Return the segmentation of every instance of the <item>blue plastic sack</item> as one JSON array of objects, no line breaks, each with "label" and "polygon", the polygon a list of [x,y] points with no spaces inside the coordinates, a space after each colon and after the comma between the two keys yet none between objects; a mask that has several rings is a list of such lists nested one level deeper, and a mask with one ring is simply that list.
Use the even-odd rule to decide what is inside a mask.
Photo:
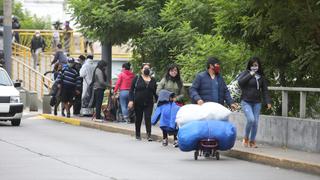
[{"label": "blue plastic sack", "polygon": [[217,149],[220,150],[228,150],[232,148],[234,146],[236,138],[236,130],[235,126],[231,123],[227,121],[213,120],[206,120],[202,121],[193,121],[186,124],[179,129],[178,134],[179,148],[183,151],[189,151],[196,150],[198,147],[198,142],[203,139],[212,138],[217,139],[219,144]]}]

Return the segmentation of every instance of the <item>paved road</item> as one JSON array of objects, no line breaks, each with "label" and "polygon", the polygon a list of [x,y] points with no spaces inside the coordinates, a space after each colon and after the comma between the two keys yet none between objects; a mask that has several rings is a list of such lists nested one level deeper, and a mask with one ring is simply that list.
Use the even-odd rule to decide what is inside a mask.
[{"label": "paved road", "polygon": [[319,176],[307,174],[290,170],[282,169],[221,156],[221,160],[209,159],[201,159],[197,161],[193,161],[193,152],[188,153],[184,153],[170,146],[162,148],[159,142],[136,141],[133,137],[124,135],[109,133],[93,129],[73,126],[57,122],[45,120],[35,117],[29,117],[23,120],[20,127],[15,127],[9,126],[9,123],[0,123],[0,180],[7,180],[64,179],[62,180],[73,179],[81,180],[120,179],[181,179],[185,180],[190,179],[222,179],[226,180],[239,179],[279,180],[288,179],[293,180],[297,179],[310,180],[312,179],[319,180]]}]

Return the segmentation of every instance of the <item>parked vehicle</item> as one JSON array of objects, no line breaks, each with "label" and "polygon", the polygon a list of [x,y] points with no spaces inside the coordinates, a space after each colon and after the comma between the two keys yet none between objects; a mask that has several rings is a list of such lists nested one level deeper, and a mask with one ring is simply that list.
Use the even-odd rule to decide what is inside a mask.
[{"label": "parked vehicle", "polygon": [[20,87],[22,83],[18,82],[14,83],[13,82],[10,77],[6,71],[6,70],[1,67],[0,68],[0,121],[11,121],[12,126],[19,126],[20,124],[23,112],[23,105],[20,101],[20,94],[16,87]]}]

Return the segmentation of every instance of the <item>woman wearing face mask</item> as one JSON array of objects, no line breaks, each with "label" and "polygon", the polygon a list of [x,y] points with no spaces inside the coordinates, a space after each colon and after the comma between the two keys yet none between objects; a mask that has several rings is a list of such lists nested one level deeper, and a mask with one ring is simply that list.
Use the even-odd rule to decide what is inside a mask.
[{"label": "woman wearing face mask", "polygon": [[156,82],[154,78],[150,76],[150,68],[151,68],[149,63],[144,63],[141,68],[141,75],[136,76],[133,80],[131,86],[129,94],[129,100],[128,107],[129,109],[134,108],[136,115],[135,127],[136,137],[137,140],[141,140],[141,136],[140,132],[142,119],[144,113],[144,118],[146,127],[147,137],[148,141],[152,141],[151,136],[151,116],[153,108],[154,100],[155,99],[157,99],[156,90]]},{"label": "woman wearing face mask", "polygon": [[243,142],[244,147],[248,147],[249,146],[253,148],[257,148],[256,142],[255,140],[257,132],[262,99],[267,104],[267,108],[270,109],[271,107],[271,100],[268,93],[267,82],[264,75],[262,66],[258,57],[252,57],[248,62],[246,71],[241,74],[238,80],[240,86],[242,91],[241,98],[241,105],[247,120]]}]

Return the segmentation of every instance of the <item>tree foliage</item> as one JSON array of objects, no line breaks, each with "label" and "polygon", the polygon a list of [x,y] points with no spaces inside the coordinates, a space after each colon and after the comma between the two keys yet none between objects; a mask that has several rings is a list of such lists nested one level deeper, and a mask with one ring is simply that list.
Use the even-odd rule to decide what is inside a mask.
[{"label": "tree foliage", "polygon": [[[31,15],[31,13],[29,11],[25,10],[23,10],[22,5],[21,3],[15,3],[15,1],[13,1],[13,8],[12,15],[16,16],[19,20],[21,27],[21,29],[50,29],[51,27],[50,17],[38,17],[35,15]],[[3,15],[3,0],[0,0],[0,15]]]},{"label": "tree foliage", "polygon": [[142,32],[143,22],[143,18],[142,14],[138,13],[138,9],[139,5],[138,1],[126,0],[97,0],[93,1],[89,0],[70,0],[69,2],[71,11],[73,12],[73,17],[75,21],[81,25],[81,31],[85,34],[94,39],[98,39],[102,42],[108,41],[114,44],[118,44],[125,43],[131,38],[133,38],[138,35]]}]

